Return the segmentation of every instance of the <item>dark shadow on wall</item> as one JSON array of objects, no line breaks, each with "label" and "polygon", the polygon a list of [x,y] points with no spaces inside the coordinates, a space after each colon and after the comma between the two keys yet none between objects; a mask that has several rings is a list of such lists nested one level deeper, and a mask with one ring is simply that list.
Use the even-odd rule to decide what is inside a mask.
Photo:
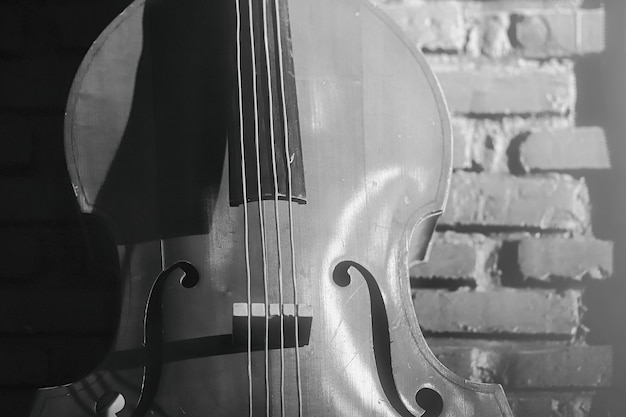
[{"label": "dark shadow on wall", "polygon": [[577,124],[583,126],[601,126],[605,131],[610,154],[612,168],[605,172],[590,172],[586,177],[591,196],[592,208],[592,225],[596,237],[614,242],[614,271],[612,279],[591,286],[585,297],[590,310],[586,315],[585,324],[593,330],[588,339],[593,343],[611,343],[614,348],[614,363],[613,388],[596,399],[590,417],[623,415],[626,404],[623,394],[626,390],[626,323],[623,319],[626,315],[626,282],[623,278],[626,273],[626,222],[624,218],[626,211],[626,2],[607,0],[588,0],[583,3],[584,8],[605,7],[606,15],[605,50],[602,54],[576,59],[576,70],[578,93]]},{"label": "dark shadow on wall", "polygon": [[[43,385],[59,384],[83,374],[102,359],[117,325],[118,306],[116,272],[108,267],[118,263],[111,260],[110,241],[92,218],[80,215],[63,157],[63,114],[70,85],[81,59],[99,34],[131,0],[70,0],[55,2],[39,2],[10,0],[0,3],[0,71],[1,75],[0,135],[3,155],[0,159],[1,204],[0,215],[0,235],[3,250],[0,292],[4,295],[1,309],[0,354],[2,369],[0,376],[0,415],[4,417],[21,417],[29,415],[29,405],[36,388]],[[97,294],[105,308],[94,333],[54,334],[79,322],[82,307],[89,309],[93,301],[78,295],[82,292]],[[67,299],[79,300],[75,311],[64,307]],[[44,329],[51,322],[55,328]],[[19,294],[11,298],[6,294]]]}]

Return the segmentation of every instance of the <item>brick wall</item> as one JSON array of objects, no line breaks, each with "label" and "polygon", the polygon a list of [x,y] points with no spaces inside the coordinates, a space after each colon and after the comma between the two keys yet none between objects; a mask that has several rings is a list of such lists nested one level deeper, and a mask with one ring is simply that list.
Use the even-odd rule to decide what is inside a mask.
[{"label": "brick wall", "polygon": [[[576,111],[585,97],[576,94],[578,60],[603,51],[603,10],[583,7],[578,0],[522,0],[460,1],[378,0],[379,4],[426,53],[441,82],[452,114],[455,140],[453,186],[447,210],[436,235],[429,264],[411,266],[415,306],[431,347],[442,361],[458,374],[476,381],[503,383],[517,417],[606,417],[603,394],[612,384],[612,353],[607,339],[593,345],[595,329],[588,320],[599,307],[588,298],[589,291],[610,281],[613,271],[612,242],[595,237],[591,209],[597,205],[585,176],[611,167],[603,130],[595,126],[579,127]],[[22,416],[33,387],[58,383],[92,366],[102,354],[102,346],[112,332],[116,299],[108,293],[116,284],[101,268],[111,257],[86,252],[84,243],[101,232],[91,219],[79,217],[65,169],[62,140],[63,111],[70,82],[89,44],[128,1],[116,0],[61,0],[55,3],[10,0],[0,3],[0,193],[0,266],[0,416]],[[101,317],[99,328],[84,322],[76,311]]]},{"label": "brick wall", "polygon": [[454,121],[454,170],[450,198],[433,243],[429,263],[411,266],[415,308],[430,345],[441,361],[458,374],[474,381],[502,383],[517,417],[580,417],[609,415],[607,398],[613,379],[613,353],[608,339],[595,343],[594,332],[605,323],[597,319],[598,301],[592,302],[586,293],[607,284],[613,275],[613,242],[594,236],[593,208],[597,204],[585,178],[612,167],[603,128],[579,125],[577,111],[587,96],[577,95],[577,66],[581,59],[598,59],[604,48],[604,9],[581,5],[580,1],[501,0],[483,1],[378,0],[379,4],[426,54],[442,86]]}]

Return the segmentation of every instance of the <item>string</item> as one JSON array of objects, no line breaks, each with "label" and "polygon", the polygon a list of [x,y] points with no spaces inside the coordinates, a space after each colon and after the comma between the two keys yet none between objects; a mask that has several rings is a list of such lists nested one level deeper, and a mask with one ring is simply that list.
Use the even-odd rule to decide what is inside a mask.
[{"label": "string", "polygon": [[279,60],[279,72],[281,79],[280,85],[283,116],[284,143],[288,184],[288,210],[289,232],[291,260],[292,269],[291,274],[293,290],[294,308],[294,326],[296,342],[295,345],[296,371],[298,406],[298,416],[302,417],[302,400],[301,377],[300,362],[299,339],[299,332],[298,289],[296,271],[295,246],[294,241],[293,213],[292,204],[293,197],[291,164],[292,160],[289,147],[289,132],[286,105],[286,100],[284,76],[283,50],[282,43],[280,5],[279,0],[275,0],[275,18],[277,30],[277,37],[278,41],[277,45]]},{"label": "string", "polygon": [[264,40],[269,102],[269,120],[273,184],[274,188],[274,210],[278,264],[277,263],[278,275],[279,309],[280,327],[280,390],[281,416],[285,417],[285,361],[284,356],[285,352],[284,347],[284,319],[283,308],[284,304],[282,266],[282,255],[280,233],[280,222],[278,208],[278,187],[275,138],[273,109],[274,103],[271,75],[271,59],[269,47],[269,39],[267,35],[267,31],[269,27],[267,17],[267,0],[263,0],[263,18],[264,30],[263,32]]},{"label": "string", "polygon": [[265,393],[266,415],[270,416],[270,395],[269,372],[269,316],[268,314],[269,304],[267,278],[267,249],[265,237],[265,219],[262,195],[260,159],[259,133],[260,129],[259,124],[259,113],[257,83],[256,40],[255,42],[253,10],[252,0],[249,0],[249,9],[250,41],[251,42],[253,95],[254,109],[255,147],[257,182],[257,187],[259,215],[259,221],[262,252],[264,304],[264,363],[265,375],[264,379],[265,387]]},{"label": "string", "polygon": [[243,95],[241,61],[241,27],[240,0],[236,0],[237,30],[237,65],[238,87],[239,114],[241,158],[241,168],[243,195],[244,225],[245,258],[246,268],[247,317],[247,368],[248,386],[249,408],[249,416],[253,417],[253,397],[252,374],[251,329],[251,316],[252,316],[250,259],[249,242],[249,226],[247,201],[247,179],[245,165],[244,130],[243,105]]},{"label": "string", "polygon": [[160,239],[160,247],[161,265],[161,269],[163,270],[167,269],[165,267],[165,257],[164,240],[162,239]]}]

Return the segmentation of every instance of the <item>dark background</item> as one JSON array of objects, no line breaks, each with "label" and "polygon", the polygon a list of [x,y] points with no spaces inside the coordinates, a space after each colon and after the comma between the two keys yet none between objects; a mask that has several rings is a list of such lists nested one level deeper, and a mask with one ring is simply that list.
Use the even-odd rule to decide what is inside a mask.
[{"label": "dark background", "polygon": [[31,1],[0,1],[0,208],[0,416],[27,416],[30,399],[37,388],[70,382],[100,363],[114,334],[119,308],[117,278],[112,267],[117,260],[108,235],[96,219],[80,214],[66,168],[63,144],[64,110],[72,80],[84,55],[100,33],[131,1],[125,0],[91,0]]}]

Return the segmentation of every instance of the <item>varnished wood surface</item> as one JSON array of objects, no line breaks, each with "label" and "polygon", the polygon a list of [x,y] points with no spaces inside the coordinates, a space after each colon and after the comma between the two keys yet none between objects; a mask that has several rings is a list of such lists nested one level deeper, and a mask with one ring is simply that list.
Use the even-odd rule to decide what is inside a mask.
[{"label": "varnished wood surface", "polygon": [[[273,201],[264,202],[269,257],[270,303],[278,303],[275,229],[281,232],[286,303],[294,303],[290,281],[292,267],[299,281],[299,302],[311,305],[313,316],[309,344],[300,349],[304,416],[426,416],[414,396],[422,387],[434,390],[443,398],[442,416],[512,416],[500,387],[464,381],[444,368],[431,353],[421,335],[410,298],[407,253],[423,253],[448,190],[451,161],[451,143],[448,116],[437,83],[421,57],[368,2],[357,0],[289,0],[307,202],[293,205],[295,269],[290,262],[287,202],[279,201],[280,226],[275,223]],[[229,54],[217,33],[228,34],[230,20],[219,15],[230,8],[218,2],[157,0],[133,3],[95,43],[80,70],[71,93],[66,122],[67,160],[81,209],[106,218],[117,237],[124,284],[122,320],[114,347],[102,366],[75,384],[42,390],[32,410],[32,417],[92,417],[96,401],[106,392],[122,392],[127,405],[116,415],[130,417],[139,399],[146,356],[142,345],[144,311],[151,287],[163,268],[183,259],[198,268],[200,281],[194,288],[182,288],[174,278],[165,283],[163,303],[164,364],[154,400],[145,415],[176,416],[248,416],[246,354],[230,347],[232,304],[246,301],[243,206],[230,207],[226,141],[228,125],[224,106],[232,93],[224,57]],[[253,302],[262,302],[263,265],[258,225],[259,204],[249,203]],[[294,349],[285,350],[285,416],[297,416]],[[254,416],[265,416],[263,352],[253,352]],[[271,415],[280,415],[279,350],[271,350]]]}]

